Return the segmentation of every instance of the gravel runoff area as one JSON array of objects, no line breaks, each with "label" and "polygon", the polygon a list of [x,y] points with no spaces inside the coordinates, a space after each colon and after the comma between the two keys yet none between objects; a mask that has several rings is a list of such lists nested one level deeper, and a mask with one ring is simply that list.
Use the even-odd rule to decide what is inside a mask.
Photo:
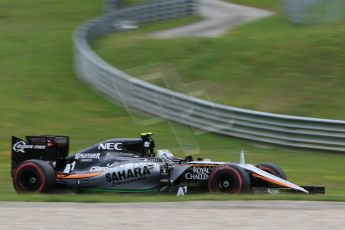
[{"label": "gravel runoff area", "polygon": [[199,0],[200,3],[199,8],[199,15],[205,19],[198,23],[153,33],[152,36],[160,38],[189,37],[193,36],[204,37],[216,37],[221,35],[225,33],[231,29],[241,24],[255,20],[265,17],[271,16],[275,13],[266,10],[243,6],[235,4],[225,2],[218,0]]},{"label": "gravel runoff area", "polygon": [[152,203],[62,203],[0,202],[0,229],[33,229],[37,230],[44,229],[103,229],[209,229],[278,229],[333,229],[345,229],[345,203],[337,202],[286,201],[196,201],[194,202],[174,202]]}]

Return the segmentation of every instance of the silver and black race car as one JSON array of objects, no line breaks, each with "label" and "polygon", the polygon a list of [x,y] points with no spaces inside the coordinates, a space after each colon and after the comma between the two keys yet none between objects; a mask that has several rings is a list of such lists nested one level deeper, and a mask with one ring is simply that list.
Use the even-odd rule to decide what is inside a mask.
[{"label": "silver and black race car", "polygon": [[239,163],[225,162],[216,162],[206,159],[193,160],[189,155],[185,159],[175,158],[169,150],[154,151],[155,144],[152,138],[152,133],[142,133],[140,138],[120,138],[107,140],[79,151],[69,157],[69,136],[28,136],[23,140],[12,136],[12,173],[14,189],[19,193],[30,192],[42,193],[46,192],[89,191],[126,192],[171,191],[175,188],[188,187],[188,191],[201,191],[235,193],[246,193],[259,188],[263,189],[274,188],[284,188],[292,191],[304,193],[323,193],[325,189],[316,187],[302,187],[287,181],[287,177],[281,168],[271,163],[262,163],[255,166],[246,163],[242,152]]}]

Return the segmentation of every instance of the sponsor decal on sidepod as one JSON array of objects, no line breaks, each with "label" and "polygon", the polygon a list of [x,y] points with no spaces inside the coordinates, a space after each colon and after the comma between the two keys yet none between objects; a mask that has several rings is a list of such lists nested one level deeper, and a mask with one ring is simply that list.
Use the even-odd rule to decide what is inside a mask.
[{"label": "sponsor decal on sidepod", "polygon": [[187,173],[185,174],[185,178],[189,180],[207,180],[209,176],[207,175],[210,173],[210,169],[208,168],[202,168],[194,167],[192,171],[192,172]]},{"label": "sponsor decal on sidepod", "polygon": [[108,170],[114,165],[110,165],[109,163],[105,166],[93,166],[90,168],[90,172],[103,172]]},{"label": "sponsor decal on sidepod", "polygon": [[107,173],[106,176],[107,182],[124,181],[138,178],[151,174],[151,173],[148,167],[146,166],[141,167],[136,167],[136,168],[119,171],[111,173]]}]

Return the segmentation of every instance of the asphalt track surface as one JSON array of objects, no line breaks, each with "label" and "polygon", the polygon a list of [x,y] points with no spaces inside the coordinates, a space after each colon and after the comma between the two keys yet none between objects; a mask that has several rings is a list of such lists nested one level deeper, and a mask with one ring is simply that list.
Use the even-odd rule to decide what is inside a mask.
[{"label": "asphalt track surface", "polygon": [[225,2],[218,0],[199,0],[200,3],[198,11],[200,16],[206,19],[198,23],[162,31],[156,32],[152,34],[154,37],[163,38],[186,37],[191,37],[195,36],[200,37],[216,37],[221,35],[225,33],[235,27],[241,24],[260,19],[266,17],[271,16],[275,13],[266,10],[243,6],[235,4]]},{"label": "asphalt track surface", "polygon": [[11,229],[33,229],[37,230],[44,229],[103,229],[187,229],[260,229],[328,229],[345,229],[345,203],[337,202],[284,201],[197,201],[195,202],[174,202],[152,203],[58,203],[0,202],[0,229],[4,230]]}]

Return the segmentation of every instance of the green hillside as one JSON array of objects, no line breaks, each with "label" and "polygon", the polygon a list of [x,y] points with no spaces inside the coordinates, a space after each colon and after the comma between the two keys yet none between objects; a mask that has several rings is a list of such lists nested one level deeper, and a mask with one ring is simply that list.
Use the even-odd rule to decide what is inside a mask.
[{"label": "green hillside", "polygon": [[[336,119],[345,119],[345,92],[343,88],[345,81],[344,75],[345,71],[345,26],[343,22],[310,26],[297,26],[289,23],[281,16],[276,16],[242,26],[220,38],[189,38],[167,39],[154,39],[143,36],[145,29],[120,35],[112,35],[101,39],[94,45],[101,56],[111,63],[122,69],[127,69],[161,62],[170,63],[174,66],[185,83],[195,82],[201,80],[211,80],[221,88],[224,97],[216,100],[221,103],[239,107],[263,111],[294,115]],[[180,90],[177,85],[175,89]]]},{"label": "green hillside", "polygon": [[[72,152],[101,140],[113,137],[133,137],[143,130],[149,130],[154,132],[158,148],[166,148],[170,149],[179,156],[184,156],[175,133],[191,147],[200,148],[200,157],[208,157],[214,160],[228,160],[237,161],[240,150],[244,149],[248,152],[247,161],[254,162],[270,161],[281,165],[286,171],[291,181],[301,184],[325,185],[328,189],[328,196],[308,199],[336,199],[345,200],[345,189],[343,167],[345,160],[344,155],[331,153],[322,153],[265,146],[232,138],[210,134],[205,134],[193,136],[190,130],[184,127],[163,122],[148,126],[134,122],[125,110],[121,107],[111,103],[91,90],[74,77],[72,59],[73,54],[71,36],[73,29],[100,13],[102,7],[101,1],[87,2],[79,0],[71,1],[64,0],[58,1],[38,0],[24,1],[0,0],[0,104],[2,109],[0,115],[0,200],[29,200],[106,201],[100,195],[90,195],[85,198],[71,195],[61,196],[19,196],[14,193],[10,176],[10,136],[14,135],[23,137],[28,134],[62,134],[71,136],[71,148]],[[112,47],[111,51],[125,60],[118,63],[116,59],[112,60],[121,67],[126,67],[124,49],[120,49],[113,41],[123,36],[128,36],[128,52],[133,48],[132,35],[128,34],[117,37],[110,37],[98,44],[98,49],[108,44]],[[140,55],[131,63],[135,66],[140,64]],[[229,199],[222,196],[207,196],[211,199]],[[164,47],[163,42],[156,41],[157,45],[156,55],[160,46]],[[119,201],[121,196],[114,195],[113,201]],[[151,44],[149,39],[144,39],[143,45]],[[144,122],[151,117],[139,116]],[[177,41],[184,45],[191,40]],[[291,199],[303,199],[306,197],[300,196]],[[153,56],[149,55],[148,61],[154,60]],[[253,24],[253,30],[257,29],[257,25]],[[174,198],[163,198],[168,201]],[[274,23],[269,20],[264,23]],[[204,41],[213,44],[211,40]],[[140,197],[141,201],[146,197]]]}]

